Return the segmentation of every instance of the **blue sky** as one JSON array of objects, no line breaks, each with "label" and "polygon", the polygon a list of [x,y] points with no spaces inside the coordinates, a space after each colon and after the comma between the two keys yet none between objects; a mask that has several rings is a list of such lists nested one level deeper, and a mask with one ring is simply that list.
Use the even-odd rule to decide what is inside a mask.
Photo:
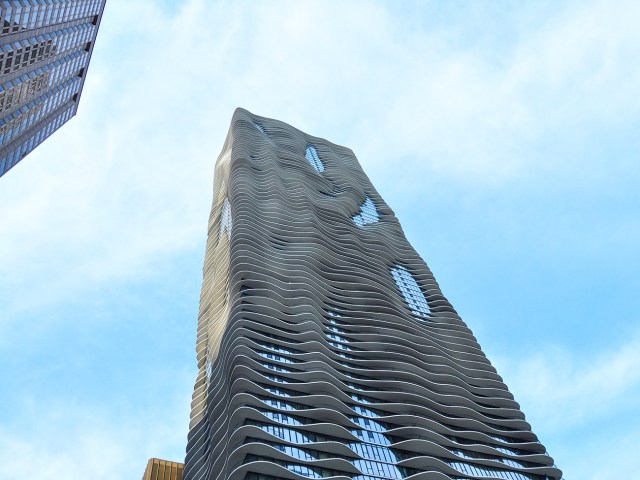
[{"label": "blue sky", "polygon": [[409,239],[434,271],[443,291],[475,333],[487,354],[503,375],[537,433],[569,480],[626,478],[640,467],[631,447],[640,443],[639,188],[640,63],[638,59],[640,4],[632,1],[345,2],[109,0],[77,116],[0,180],[0,466],[0,479],[93,479],[139,478],[150,456],[180,460],[184,457],[190,397],[195,376],[195,330],[214,162],[221,149],[234,108],[240,106],[352,148],[374,184],[401,221]]}]

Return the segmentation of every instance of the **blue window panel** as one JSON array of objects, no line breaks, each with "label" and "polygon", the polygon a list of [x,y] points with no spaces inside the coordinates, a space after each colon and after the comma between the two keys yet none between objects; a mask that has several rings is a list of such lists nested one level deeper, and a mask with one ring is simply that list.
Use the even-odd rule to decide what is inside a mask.
[{"label": "blue window panel", "polygon": [[310,461],[316,460],[320,457],[311,453],[315,451],[302,449],[299,448],[281,444],[272,444],[271,446],[284,453],[296,459]]},{"label": "blue window panel", "polygon": [[507,480],[536,480],[541,478],[540,476],[536,475],[523,474],[523,473],[497,469],[491,467],[469,464],[471,463],[455,462],[447,462],[451,467],[460,472],[478,477],[484,477],[499,478]]},{"label": "blue window panel", "polygon": [[392,443],[388,437],[378,432],[373,432],[368,430],[352,429],[349,431],[355,436],[359,438],[365,442],[375,443],[388,446]]},{"label": "blue window panel", "polygon": [[362,406],[361,405],[349,404],[348,406],[352,409],[357,413],[371,417],[378,418],[384,416],[382,413]]},{"label": "blue window panel", "polygon": [[271,374],[260,372],[256,372],[258,373],[264,377],[276,382],[281,383],[303,383],[299,380],[296,380],[283,377]]},{"label": "blue window panel", "polygon": [[266,404],[272,407],[284,410],[290,411],[301,410],[308,408],[310,408],[303,405],[290,403],[291,402],[286,402],[278,399],[267,397],[257,396],[257,398]]},{"label": "blue window panel", "polygon": [[352,382],[344,382],[346,386],[347,386],[355,390],[362,391],[366,391],[368,390],[359,385]]},{"label": "blue window panel", "polygon": [[275,421],[281,423],[289,425],[299,426],[304,424],[304,423],[291,416],[278,412],[273,412],[273,411],[258,409],[262,414]]},{"label": "blue window panel", "polygon": [[[349,416],[349,419],[358,425],[365,429],[380,432],[386,432],[387,430],[383,425],[375,421],[368,418]],[[362,409],[365,410],[367,409]]]},{"label": "blue window panel", "polygon": [[376,462],[368,460],[356,460],[352,462],[359,470],[365,474],[381,476],[385,478],[398,479],[404,478],[404,476],[397,467],[384,463]]},{"label": "blue window panel", "polygon": [[310,478],[324,478],[323,474],[318,471],[320,469],[314,469],[311,467],[306,467],[308,466],[294,464],[286,463],[286,468],[291,471],[300,475]]},{"label": "blue window panel", "polygon": [[299,363],[299,361],[291,359],[287,357],[268,352],[258,351],[260,350],[255,350],[258,354],[265,358],[269,358],[268,359],[290,364],[295,363]]},{"label": "blue window panel", "polygon": [[379,222],[379,214],[372,200],[368,196],[364,203],[360,207],[360,214],[353,216],[352,219],[360,228],[367,224],[375,223]]},{"label": "blue window panel", "polygon": [[288,349],[279,345],[273,344],[269,342],[265,342],[252,338],[250,339],[263,347],[268,349],[274,351],[281,353],[294,354],[301,353],[305,353],[305,352],[297,350]]},{"label": "blue window panel", "polygon": [[351,478],[353,479],[351,480],[388,480],[384,477],[375,476],[367,475],[359,475]]},{"label": "blue window panel", "polygon": [[349,343],[351,340],[345,337],[331,333],[325,333],[326,337],[331,339],[334,340],[342,342]]},{"label": "blue window panel", "polygon": [[364,459],[377,460],[389,463],[396,463],[402,460],[399,456],[386,446],[376,445],[365,443],[348,443],[349,448]]},{"label": "blue window panel", "polygon": [[271,393],[277,395],[281,397],[291,397],[293,396],[293,392],[285,390],[282,389],[275,386],[269,385],[262,385],[261,383],[262,388]]},{"label": "blue window panel", "polygon": [[306,444],[315,442],[315,435],[300,432],[284,427],[274,425],[264,424],[260,422],[255,422],[256,426],[275,437],[276,437],[294,444]]},{"label": "blue window panel", "polygon": [[225,198],[224,202],[221,216],[220,231],[220,238],[226,232],[229,238],[230,238],[232,226],[231,207],[228,198]]},{"label": "blue window panel", "polygon": [[[362,443],[353,443],[348,446],[362,458],[356,459],[341,455],[333,455],[333,458],[342,458],[350,462],[363,473],[376,475],[388,479],[404,478],[407,476],[404,469],[394,464],[402,459],[390,449],[381,446]],[[261,443],[265,443],[297,460],[312,461],[326,458],[326,454],[314,449],[302,448],[300,446],[288,445],[276,442],[257,440]],[[302,440],[302,443],[315,443],[321,441],[327,441],[328,437],[309,435],[311,436],[297,436],[302,433],[286,428],[278,429],[261,424],[260,428],[280,438],[285,438],[291,441]],[[324,474],[332,473],[325,469],[322,469]],[[275,460],[276,463],[283,464],[281,460]]]},{"label": "blue window panel", "polygon": [[485,454],[477,452],[458,449],[451,449],[451,452],[463,458],[468,459],[481,459],[497,461],[505,464],[511,467],[520,468],[526,468],[532,465],[526,463],[508,458]]},{"label": "blue window panel", "polygon": [[306,147],[305,157],[317,172],[324,172],[324,166],[318,155],[316,148],[312,144]]},{"label": "blue window panel", "polygon": [[342,350],[352,351],[353,349],[343,344],[329,341],[329,345]]},{"label": "blue window panel", "polygon": [[519,441],[515,439],[510,438],[501,436],[486,432],[482,432],[484,433],[495,440],[505,443],[518,443]]},{"label": "blue window panel", "polygon": [[391,269],[391,273],[398,288],[402,294],[406,303],[414,316],[428,317],[430,313],[430,309],[426,298],[416,281],[404,266],[398,266]]},{"label": "blue window panel", "polygon": [[259,363],[263,366],[272,370],[285,373],[294,373],[294,371],[285,367],[279,365],[266,362],[261,362],[261,361],[257,363]]},{"label": "blue window panel", "polygon": [[521,453],[515,450],[503,447],[492,445],[491,446],[502,453],[509,455],[521,455]]},{"label": "blue window panel", "polygon": [[329,325],[330,326],[326,326],[326,328],[337,333],[348,334],[353,332],[347,330]]}]

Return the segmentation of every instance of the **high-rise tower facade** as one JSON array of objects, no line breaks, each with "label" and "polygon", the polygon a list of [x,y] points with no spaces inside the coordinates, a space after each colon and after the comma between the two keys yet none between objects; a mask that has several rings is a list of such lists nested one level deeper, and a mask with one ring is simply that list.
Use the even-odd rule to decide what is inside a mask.
[{"label": "high-rise tower facade", "polygon": [[371,480],[407,478],[418,480],[475,479],[558,480],[562,474],[535,435],[519,407],[464,322],[443,295],[429,268],[408,242],[396,217],[368,180],[351,150],[306,134],[286,124],[237,109],[215,170],[214,197],[209,224],[196,346],[199,372],[195,385],[184,478],[188,480],[259,480],[324,478]]},{"label": "high-rise tower facade", "polygon": [[0,20],[2,24],[0,36],[0,177],[4,174],[76,113],[88,66],[106,0],[0,0]]}]

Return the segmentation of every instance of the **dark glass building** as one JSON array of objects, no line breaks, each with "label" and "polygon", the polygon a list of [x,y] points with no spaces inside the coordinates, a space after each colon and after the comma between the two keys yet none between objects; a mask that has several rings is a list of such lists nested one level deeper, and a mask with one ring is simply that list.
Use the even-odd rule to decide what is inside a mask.
[{"label": "dark glass building", "polygon": [[481,349],[471,331],[446,299],[428,266],[408,242],[397,218],[369,181],[351,150],[302,132],[286,124],[238,109],[234,114],[226,142],[215,167],[214,196],[209,223],[196,345],[199,372],[195,385],[184,476],[188,480],[260,480],[325,478],[364,480],[410,479],[419,480],[475,479],[558,480],[562,474],[531,429],[514,398]]},{"label": "dark glass building", "polygon": [[106,0],[0,0],[0,20],[2,24],[0,39],[0,177],[4,174],[76,113],[85,78]]}]

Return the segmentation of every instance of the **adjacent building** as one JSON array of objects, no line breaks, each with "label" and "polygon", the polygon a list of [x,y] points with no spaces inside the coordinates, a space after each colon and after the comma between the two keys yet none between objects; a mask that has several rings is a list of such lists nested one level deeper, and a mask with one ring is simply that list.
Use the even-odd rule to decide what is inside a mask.
[{"label": "adjacent building", "polygon": [[558,480],[562,474],[529,426],[522,411],[469,329],[444,296],[428,266],[408,242],[397,218],[370,182],[351,150],[302,132],[286,124],[237,109],[215,169],[213,204],[209,221],[196,346],[199,371],[194,390],[184,478],[188,480],[260,480],[325,478],[364,480],[410,479],[421,480],[471,479]]},{"label": "adjacent building", "polygon": [[0,19],[2,26],[0,37],[0,177],[6,173],[76,113],[104,7],[106,0],[0,0]]},{"label": "adjacent building", "polygon": [[183,476],[184,464],[156,458],[151,458],[148,462],[142,480],[183,480]]}]

